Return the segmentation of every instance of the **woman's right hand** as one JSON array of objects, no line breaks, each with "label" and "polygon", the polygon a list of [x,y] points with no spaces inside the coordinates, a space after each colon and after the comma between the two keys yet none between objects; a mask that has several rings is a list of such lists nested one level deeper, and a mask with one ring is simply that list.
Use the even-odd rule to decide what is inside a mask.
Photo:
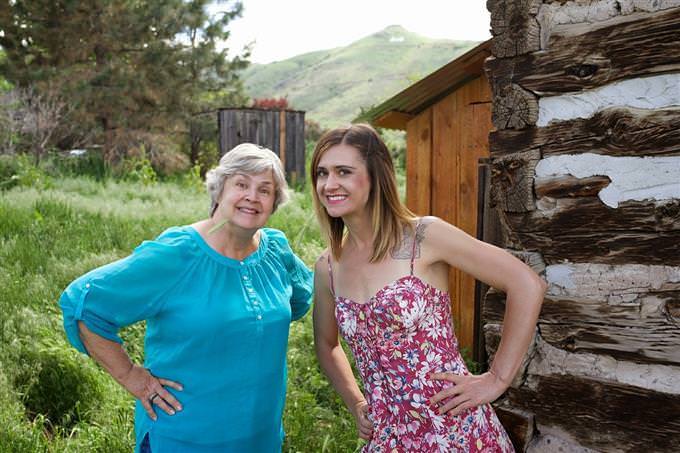
[{"label": "woman's right hand", "polygon": [[136,398],[139,399],[150,418],[155,421],[157,417],[153,407],[155,405],[170,415],[174,415],[178,411],[182,411],[182,406],[176,398],[164,388],[167,386],[179,391],[183,390],[182,385],[173,381],[153,376],[147,369],[134,364],[127,374],[120,379],[120,383]]},{"label": "woman's right hand", "polygon": [[356,404],[353,408],[352,413],[355,419],[359,436],[361,438],[366,440],[370,440],[372,436],[373,430],[373,424],[369,417],[369,407],[366,401],[364,400]]}]

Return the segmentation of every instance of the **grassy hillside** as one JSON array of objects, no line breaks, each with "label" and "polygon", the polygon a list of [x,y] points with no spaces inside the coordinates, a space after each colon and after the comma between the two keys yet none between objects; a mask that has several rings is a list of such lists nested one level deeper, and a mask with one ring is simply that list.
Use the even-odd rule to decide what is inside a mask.
[{"label": "grassy hillside", "polygon": [[429,39],[410,32],[399,26],[390,26],[384,30],[364,38],[344,47],[308,53],[285,60],[264,65],[253,65],[244,72],[243,76],[248,94],[255,98],[285,96],[293,108],[307,111],[307,118],[320,122],[323,126],[332,127],[348,122],[358,115],[362,107],[366,108],[381,102],[450,61],[475,45],[474,41],[458,41]]}]

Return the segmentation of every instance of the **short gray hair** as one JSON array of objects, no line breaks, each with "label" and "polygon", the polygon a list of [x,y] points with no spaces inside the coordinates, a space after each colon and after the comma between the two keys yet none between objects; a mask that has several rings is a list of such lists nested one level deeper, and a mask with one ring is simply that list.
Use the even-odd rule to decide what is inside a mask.
[{"label": "short gray hair", "polygon": [[223,155],[217,166],[206,173],[206,187],[211,199],[210,215],[214,211],[224,187],[225,181],[232,176],[239,173],[250,175],[258,174],[268,170],[272,171],[275,187],[275,197],[273,211],[289,199],[288,188],[282,164],[278,156],[269,149],[250,143],[244,143],[238,145]]}]

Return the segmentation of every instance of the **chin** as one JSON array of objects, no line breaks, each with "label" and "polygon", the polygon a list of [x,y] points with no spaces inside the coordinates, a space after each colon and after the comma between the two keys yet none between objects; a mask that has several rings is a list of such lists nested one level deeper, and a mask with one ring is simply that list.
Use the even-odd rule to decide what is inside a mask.
[{"label": "chin", "polygon": [[326,211],[328,215],[334,218],[338,218],[346,216],[352,214],[354,211],[345,207],[342,208],[338,207],[326,207]]},{"label": "chin", "polygon": [[233,223],[240,227],[244,229],[258,229],[262,227],[266,224],[267,219],[257,218],[251,219],[239,219],[234,221]]}]

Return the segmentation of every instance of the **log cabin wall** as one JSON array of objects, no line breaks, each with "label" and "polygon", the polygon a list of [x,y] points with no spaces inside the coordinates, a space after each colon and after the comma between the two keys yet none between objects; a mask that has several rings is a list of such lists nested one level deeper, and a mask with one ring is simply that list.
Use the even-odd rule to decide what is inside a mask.
[{"label": "log cabin wall", "polygon": [[[486,3],[491,15],[493,56],[485,64],[493,95],[493,122],[496,130],[490,134],[493,204],[501,220],[503,245],[531,264],[550,283],[534,339],[519,376],[497,405],[502,420],[515,439],[519,450],[534,452],[581,451],[627,452],[680,451],[680,180],[680,0],[490,0]],[[501,332],[504,295],[490,291],[485,299],[483,315],[487,351],[492,357]]]}]

